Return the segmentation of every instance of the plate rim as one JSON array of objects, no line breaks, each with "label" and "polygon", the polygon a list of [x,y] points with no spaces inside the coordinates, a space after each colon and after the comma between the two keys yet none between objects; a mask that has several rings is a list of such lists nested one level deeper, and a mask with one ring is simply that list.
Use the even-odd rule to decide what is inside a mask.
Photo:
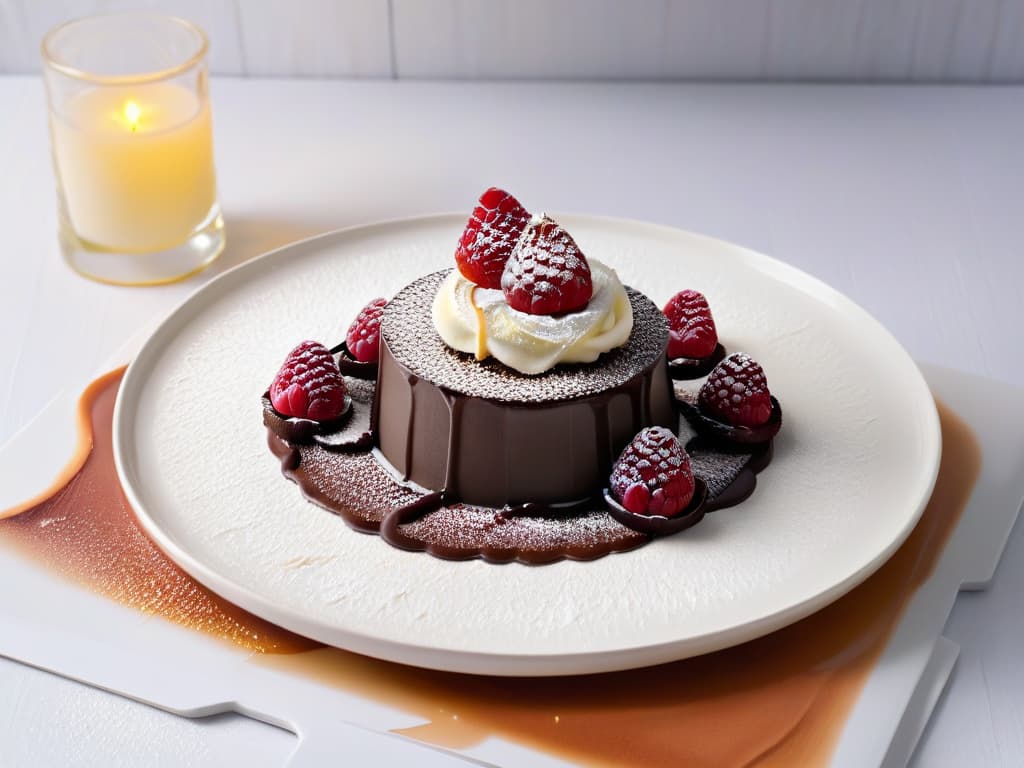
[{"label": "plate rim", "polygon": [[898,535],[870,561],[831,587],[773,613],[736,626],[665,642],[574,653],[505,654],[416,644],[353,631],[313,619],[265,597],[208,566],[176,543],[149,514],[133,482],[126,412],[131,409],[129,399],[147,370],[146,359],[157,354],[154,342],[175,325],[186,321],[197,302],[212,301],[245,271],[263,268],[284,253],[324,242],[400,227],[461,222],[465,214],[452,212],[387,219],[340,228],[282,245],[234,266],[190,293],[153,328],[128,366],[118,391],[113,416],[113,448],[115,465],[125,497],[144,531],[177,565],[211,591],[259,617],[317,641],[382,660],[451,672],[505,676],[554,676],[608,672],[664,663],[731,647],[780,629],[834,602],[870,576],[890,558],[917,525],[935,487],[941,455],[941,430],[935,400],[918,366],[898,339],[879,321],[855,301],[822,280],[790,264],[747,247],[712,236],[667,225],[635,219],[591,214],[557,213],[559,219],[583,221],[616,227],[638,227],[674,237],[683,236],[736,251],[747,265],[821,299],[829,299],[845,313],[851,312],[885,337],[906,360],[913,375],[909,384],[926,403],[923,440],[930,465],[916,494],[917,506]]}]

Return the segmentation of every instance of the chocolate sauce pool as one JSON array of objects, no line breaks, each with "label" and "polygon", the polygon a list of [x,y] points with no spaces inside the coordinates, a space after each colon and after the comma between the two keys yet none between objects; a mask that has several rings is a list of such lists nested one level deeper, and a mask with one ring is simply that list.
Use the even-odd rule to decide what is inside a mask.
[{"label": "chocolate sauce pool", "polygon": [[[651,541],[653,537],[626,526],[609,514],[599,488],[589,497],[567,505],[528,503],[499,509],[462,503],[441,491],[422,493],[395,479],[373,452],[353,450],[351,442],[335,449],[320,443],[297,444],[288,440],[287,426],[264,402],[264,420],[268,430],[268,446],[281,463],[283,473],[297,484],[306,498],[340,516],[357,531],[379,534],[388,544],[408,551],[423,551],[440,558],[452,560],[480,559],[497,564],[516,562],[538,566],[566,559],[586,561],[633,549]],[[771,443],[742,452],[724,452],[696,437],[687,446],[695,472],[708,480],[708,497],[701,514],[737,505],[750,496],[756,486],[756,475],[771,461]],[[362,389],[352,395],[354,415],[369,408],[373,395],[368,382],[360,382]]]},{"label": "chocolate sauce pool", "polygon": [[[281,417],[264,395],[262,412],[270,449],[307,499],[337,514],[360,532],[378,533],[389,545],[452,560],[482,559],[488,562],[540,565],[565,559],[590,560],[639,547],[659,535],[675,534],[699,522],[707,512],[741,503],[754,490],[756,476],[771,460],[770,444],[717,449],[705,440],[695,440],[688,446],[697,474],[708,474],[706,503],[670,521],[631,514],[603,496],[616,457],[642,428],[657,425],[679,432],[682,385],[671,383],[666,355],[670,333],[665,315],[644,295],[626,286],[634,322],[628,341],[593,364],[560,365],[541,376],[525,376],[493,360],[476,361],[447,347],[434,330],[431,307],[447,270],[423,276],[405,287],[389,302],[382,319],[379,369],[375,383],[364,364],[357,378],[349,377],[351,407],[332,425]],[[352,366],[341,344],[335,349],[340,367]],[[712,358],[725,356],[720,344]]]},{"label": "chocolate sauce pool", "polygon": [[[687,406],[688,386],[670,379],[666,354],[670,334],[665,316],[645,295],[626,286],[634,322],[628,341],[591,364],[559,365],[541,376],[525,376],[493,360],[476,361],[447,347],[434,330],[431,307],[448,270],[424,275],[404,288],[389,302],[382,319],[379,369],[375,383],[364,365],[358,378],[349,377],[351,409],[341,416],[342,429],[278,415],[265,395],[262,412],[270,449],[307,499],[337,514],[358,531],[379,534],[389,545],[452,560],[482,559],[492,563],[546,564],[565,559],[590,560],[636,548],[661,535],[677,535],[712,511],[739,504],[753,492],[757,475],[771,460],[771,439],[781,424],[781,409],[771,431],[758,440],[756,431],[732,427],[689,442],[688,448],[695,473],[707,483],[706,502],[671,521],[633,515],[603,495],[616,457],[642,428],[658,425],[681,432],[679,408]],[[705,361],[672,360],[689,371],[680,378],[692,380],[726,353],[722,345]],[[337,346],[339,366],[351,366],[343,345]],[[730,437],[738,429],[741,445],[732,447]]]},{"label": "chocolate sauce pool", "polygon": [[72,477],[49,498],[0,523],[0,544],[104,596],[259,652],[248,662],[305,677],[422,717],[426,724],[401,731],[407,736],[450,748],[465,747],[495,736],[587,766],[767,766],[822,765],[828,762],[851,708],[911,597],[934,569],[973,489],[982,458],[971,428],[940,404],[943,445],[942,461],[933,496],[914,531],[893,557],[865,582],[823,610],[769,636],[713,654],[641,670],[570,678],[516,679],[451,674],[407,667],[320,646],[261,620],[219,599],[182,572],[145,537],[123,499],[111,452],[112,407],[122,371],[97,379],[82,398],[83,451],[70,463]]}]

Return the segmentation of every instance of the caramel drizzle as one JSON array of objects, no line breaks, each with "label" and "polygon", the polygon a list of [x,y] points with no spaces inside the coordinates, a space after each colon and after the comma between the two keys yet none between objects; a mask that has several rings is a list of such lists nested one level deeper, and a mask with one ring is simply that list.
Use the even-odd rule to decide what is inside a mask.
[{"label": "caramel drizzle", "polygon": [[679,765],[782,766],[826,764],[859,693],[912,595],[934,570],[971,494],[982,461],[979,446],[970,428],[942,404],[943,457],[935,492],[918,526],[900,549],[875,575],[827,608],[773,634],[714,654],[641,670],[568,678],[494,678],[415,669],[330,648],[280,655],[317,646],[238,610],[234,616],[218,615],[205,590],[181,572],[142,534],[121,495],[110,451],[111,416],[120,370],[94,382],[82,397],[79,422],[86,424],[79,441],[89,446],[77,475],[49,498],[14,517],[0,511],[0,542],[103,596],[264,653],[250,662],[309,679],[422,716],[431,723],[402,731],[411,737],[458,750],[489,737],[501,737],[585,765]]},{"label": "caramel drizzle", "polygon": [[470,292],[470,302],[474,310],[477,317],[477,347],[475,357],[477,361],[481,361],[488,357],[487,344],[488,341],[485,318],[482,308],[476,303],[476,292],[479,286],[474,285]]},{"label": "caramel drizzle", "polygon": [[499,678],[445,673],[404,667],[329,649],[287,658],[263,657],[257,662],[387,702],[431,721],[400,732],[433,744],[460,749],[489,738],[503,738],[585,766],[640,765],[667,768],[683,765],[751,767],[827,765],[852,708],[911,598],[935,568],[969,498],[980,467],[980,449],[969,427],[940,403],[943,437],[942,464],[933,497],[910,538],[876,574],[828,607],[788,627],[748,643],[708,655],[644,669],[566,678]]},{"label": "caramel drizzle", "polygon": [[9,545],[55,572],[77,582],[96,593],[149,614],[159,616],[258,653],[295,653],[321,647],[318,643],[302,638],[256,617],[207,590],[178,567],[146,536],[123,496],[113,460],[112,417],[115,399],[124,368],[97,379],[81,396],[79,412],[85,416],[81,442],[91,447],[80,460],[78,471],[52,496],[0,522],[0,543]]}]

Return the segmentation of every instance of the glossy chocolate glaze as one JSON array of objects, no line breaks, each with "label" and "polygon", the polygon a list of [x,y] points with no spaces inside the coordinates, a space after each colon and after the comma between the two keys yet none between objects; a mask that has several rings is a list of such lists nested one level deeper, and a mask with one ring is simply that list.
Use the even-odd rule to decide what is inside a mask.
[{"label": "glossy chocolate glaze", "polygon": [[[943,458],[933,496],[915,530],[890,560],[869,579],[825,609],[771,635],[713,654],[641,670],[566,678],[494,678],[417,669],[318,646],[239,610],[224,614],[200,596],[209,593],[183,573],[142,535],[122,497],[111,454],[111,413],[121,371],[96,381],[84,394],[81,407],[82,449],[72,462],[70,476],[45,499],[15,508],[23,513],[0,522],[0,547],[8,547],[96,592],[145,612],[153,612],[193,629],[228,638],[239,646],[267,651],[247,661],[283,674],[298,675],[407,712],[429,722],[402,731],[409,737],[457,750],[495,736],[587,766],[636,765],[652,766],[711,765],[728,768],[827,764],[850,710],[911,597],[933,571],[971,493],[982,457],[970,427],[942,405]],[[111,569],[111,564],[131,564],[126,570]]]},{"label": "glossy chocolate glaze", "polygon": [[484,506],[499,507],[530,502],[556,503],[588,496],[605,482],[615,458],[632,437],[645,426],[657,425],[675,427],[677,421],[663,361],[608,393],[543,405],[510,405],[454,393],[416,376],[394,358],[384,343],[382,347],[379,387],[381,407],[376,433],[379,450],[403,478],[426,488],[447,490],[449,497]]}]

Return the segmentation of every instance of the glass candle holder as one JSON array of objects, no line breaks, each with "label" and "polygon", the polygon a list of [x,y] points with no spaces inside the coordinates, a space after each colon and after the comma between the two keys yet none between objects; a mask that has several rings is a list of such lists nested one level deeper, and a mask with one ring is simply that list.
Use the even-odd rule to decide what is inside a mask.
[{"label": "glass candle holder", "polygon": [[120,13],[71,21],[50,31],[41,43],[48,98],[51,145],[57,185],[60,243],[66,261],[82,275],[105,282],[134,285],[156,284],[180,280],[206,267],[222,252],[225,244],[224,226],[217,198],[208,89],[207,38],[200,28],[184,20],[150,13]]}]

